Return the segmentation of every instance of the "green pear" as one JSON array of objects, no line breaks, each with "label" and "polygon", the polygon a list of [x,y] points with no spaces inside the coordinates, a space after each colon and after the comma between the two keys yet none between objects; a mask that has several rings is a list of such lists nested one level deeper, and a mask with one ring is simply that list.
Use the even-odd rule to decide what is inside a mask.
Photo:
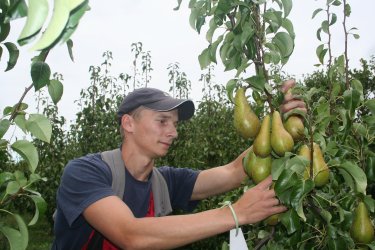
[{"label": "green pear", "polygon": [[289,117],[288,118],[284,124],[284,126],[287,131],[292,137],[294,141],[299,141],[303,139],[304,137],[304,125],[302,120],[299,116],[295,115],[293,115]]},{"label": "green pear", "polygon": [[291,152],[294,146],[294,142],[292,137],[285,129],[279,112],[278,111],[274,111],[272,116],[271,137],[271,146],[275,153],[280,156],[284,156],[286,152]]},{"label": "green pear", "polygon": [[354,216],[350,231],[350,234],[353,240],[357,243],[363,244],[367,244],[373,241],[374,239],[374,227],[372,224],[369,214],[368,210],[364,202],[360,201],[358,205],[354,212]]},{"label": "green pear", "polygon": [[251,139],[255,138],[259,131],[260,127],[260,123],[259,119],[256,115],[251,108],[250,104],[249,104],[245,95],[245,88],[239,88],[236,93],[234,101],[235,105],[234,110],[234,126],[241,136],[246,139]]},{"label": "green pear", "polygon": [[306,165],[306,166],[303,177],[304,177],[304,180],[308,180],[306,179],[310,178],[310,165],[311,159],[310,148],[305,144],[300,147],[300,148],[297,155],[304,157],[309,162]]},{"label": "green pear", "polygon": [[271,174],[272,160],[271,156],[266,157],[264,158],[256,156],[254,152],[249,152],[249,157],[246,164],[245,171],[248,175],[253,181],[253,182],[257,184],[266,178]]},{"label": "green pear", "polygon": [[260,130],[255,140],[254,139],[253,147],[254,153],[258,156],[262,157],[266,157],[270,155],[271,151],[271,137],[270,133],[271,127],[270,115],[266,115],[263,120],[261,126]]},{"label": "green pear", "polygon": [[324,158],[319,145],[315,143],[313,143],[313,150],[314,148],[313,157],[313,166],[314,182],[317,187],[320,187],[325,185],[329,180],[329,169],[327,165],[324,160]]},{"label": "green pear", "polygon": [[243,160],[243,168],[248,177],[251,178],[251,172],[252,172],[251,168],[254,164],[254,162],[249,163],[251,162],[249,161],[254,161],[255,157],[254,156],[253,147],[251,146],[249,151],[247,153]]}]

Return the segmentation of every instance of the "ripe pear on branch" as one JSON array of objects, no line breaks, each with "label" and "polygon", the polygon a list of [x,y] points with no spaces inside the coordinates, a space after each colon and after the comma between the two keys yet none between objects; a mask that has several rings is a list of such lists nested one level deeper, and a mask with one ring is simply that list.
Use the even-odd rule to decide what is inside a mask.
[{"label": "ripe pear on branch", "polygon": [[266,115],[263,120],[261,126],[260,130],[253,144],[253,150],[256,155],[262,157],[266,157],[270,155],[272,149],[271,148],[271,122],[270,115]]},{"label": "ripe pear on branch", "polygon": [[356,243],[361,244],[366,244],[371,243],[374,239],[374,227],[371,221],[368,210],[364,202],[362,200],[358,205],[353,214],[354,216],[350,231],[350,234],[352,238]]},{"label": "ripe pear on branch", "polygon": [[245,88],[239,88],[236,92],[234,102],[235,105],[234,110],[234,126],[241,136],[246,139],[252,139],[256,137],[259,131],[260,127],[260,123],[259,119],[252,109],[245,95]]},{"label": "ripe pear on branch", "polygon": [[284,156],[286,152],[291,152],[294,146],[294,142],[292,137],[285,129],[283,125],[282,119],[279,112],[275,110],[272,115],[271,137],[271,146],[273,150],[276,154],[280,156]]},{"label": "ripe pear on branch", "polygon": [[270,156],[263,158],[264,157],[259,157],[252,151],[254,150],[250,150],[245,158],[244,165],[244,169],[246,173],[253,181],[256,184],[260,183],[261,181],[265,179],[271,174],[272,160],[271,156],[269,155]]},{"label": "ripe pear on branch", "polygon": [[304,137],[304,125],[302,119],[302,118],[297,115],[292,115],[288,117],[284,124],[284,126],[287,131],[292,137],[294,141],[299,141],[303,139]]},{"label": "ripe pear on branch", "polygon": [[306,179],[310,178],[310,165],[311,159],[310,148],[305,144],[301,146],[297,154],[297,155],[302,156],[308,160],[308,164],[307,162],[306,167],[303,176],[304,180],[308,180]]},{"label": "ripe pear on branch", "polygon": [[317,187],[321,187],[328,183],[329,179],[329,169],[325,161],[319,145],[315,143],[313,143],[313,168],[314,182]]}]

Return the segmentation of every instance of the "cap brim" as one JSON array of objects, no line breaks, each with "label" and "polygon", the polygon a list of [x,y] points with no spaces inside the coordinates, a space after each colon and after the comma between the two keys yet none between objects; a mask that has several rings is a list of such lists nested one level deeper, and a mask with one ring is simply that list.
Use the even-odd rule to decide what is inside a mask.
[{"label": "cap brim", "polygon": [[193,116],[195,111],[195,107],[193,101],[186,99],[187,100],[181,99],[177,99],[169,98],[171,99],[166,99],[152,103],[151,103],[144,105],[146,107],[156,111],[163,112],[172,111],[170,110],[178,109],[178,112],[179,120],[187,120],[189,119]]}]

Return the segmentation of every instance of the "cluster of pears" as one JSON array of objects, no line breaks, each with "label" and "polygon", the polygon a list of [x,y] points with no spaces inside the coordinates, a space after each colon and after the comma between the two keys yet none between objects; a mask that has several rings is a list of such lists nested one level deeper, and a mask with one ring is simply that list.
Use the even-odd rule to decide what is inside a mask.
[{"label": "cluster of pears", "polygon": [[364,202],[360,201],[357,208],[355,210],[353,214],[354,216],[350,231],[350,234],[352,238],[355,242],[356,243],[360,245],[363,244],[367,244],[371,243],[374,239],[374,227],[371,221],[368,210]]}]

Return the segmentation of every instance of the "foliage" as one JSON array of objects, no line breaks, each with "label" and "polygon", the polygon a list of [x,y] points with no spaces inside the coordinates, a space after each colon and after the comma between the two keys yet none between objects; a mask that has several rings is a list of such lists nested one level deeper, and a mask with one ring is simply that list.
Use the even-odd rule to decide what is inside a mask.
[{"label": "foliage", "polygon": [[[370,92],[373,86],[362,82],[359,78],[371,81],[370,67],[363,62],[364,72],[351,71],[349,67],[348,44],[350,37],[359,38],[355,27],[348,29],[347,22],[351,12],[350,7],[346,0],[328,0],[323,8],[314,11],[312,17],[317,18],[319,13],[326,13],[320,26],[317,31],[317,37],[321,44],[317,47],[316,52],[322,71],[316,73],[312,79],[307,79],[307,85],[301,84],[292,91],[294,95],[304,100],[308,110],[306,115],[296,110],[284,114],[284,119],[292,115],[298,115],[304,118],[305,136],[303,141],[296,142],[292,151],[281,157],[273,154],[272,174],[275,184],[275,190],[280,201],[290,209],[283,214],[279,215],[280,221],[276,226],[269,226],[264,222],[255,225],[247,233],[249,248],[259,249],[264,247],[268,249],[352,249],[363,245],[357,245],[351,237],[349,231],[353,218],[352,212],[360,201],[364,201],[370,212],[372,219],[374,215],[375,200],[366,194],[368,179],[373,180],[374,132],[374,96]],[[233,1],[221,0],[217,1],[191,0],[188,6],[191,10],[190,21],[191,25],[199,34],[209,18],[206,36],[209,46],[198,56],[202,69],[216,62],[217,47],[221,45],[219,52],[221,60],[226,70],[236,70],[235,77],[228,82],[226,87],[229,100],[233,99],[233,91],[241,87],[251,89],[253,104],[260,118],[267,113],[278,109],[283,96],[277,90],[280,78],[275,70],[270,72],[266,67],[270,64],[271,69],[279,64],[284,65],[293,51],[294,43],[293,25],[287,17],[292,8],[292,1]],[[329,165],[329,182],[321,188],[314,184],[315,177],[304,178],[305,162],[297,153],[300,146],[307,144],[312,149],[313,143],[317,143],[323,151],[323,161]],[[338,21],[337,11],[342,11],[345,42],[345,50],[342,55],[334,56],[331,45],[333,38],[330,30]],[[246,78],[242,76],[246,73],[252,64],[255,68],[255,75]],[[224,33],[213,39],[219,26]],[[375,241],[367,245],[374,247]],[[247,185],[252,186],[252,180]]]}]

